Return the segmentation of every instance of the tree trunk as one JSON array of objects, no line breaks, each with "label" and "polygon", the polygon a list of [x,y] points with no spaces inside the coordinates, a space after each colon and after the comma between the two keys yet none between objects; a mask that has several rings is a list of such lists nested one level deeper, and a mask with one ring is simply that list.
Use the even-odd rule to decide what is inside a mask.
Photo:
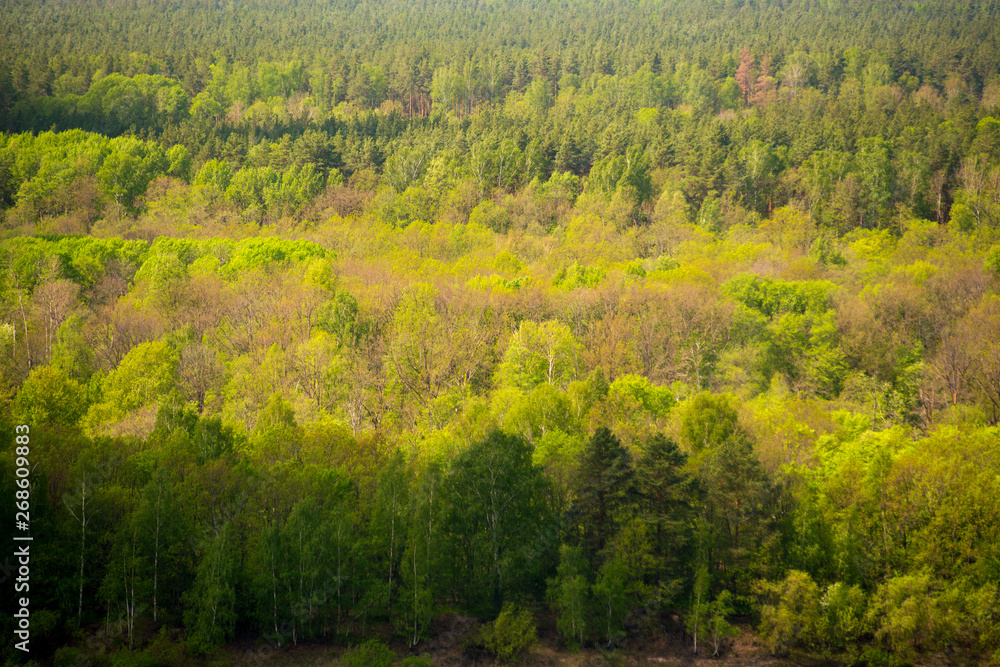
[{"label": "tree trunk", "polygon": [[78,621],[77,626],[81,628],[82,618],[82,606],[84,582],[85,549],[86,533],[86,490],[87,492],[85,477],[81,484],[81,492],[82,496],[81,505],[81,515],[80,519],[81,525],[81,541],[80,560],[79,583],[78,608]]}]

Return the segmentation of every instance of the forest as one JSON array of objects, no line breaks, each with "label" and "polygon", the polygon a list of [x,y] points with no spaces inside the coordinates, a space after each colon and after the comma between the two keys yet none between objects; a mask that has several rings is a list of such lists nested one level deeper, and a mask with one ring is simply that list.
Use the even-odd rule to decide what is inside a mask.
[{"label": "forest", "polygon": [[[462,624],[461,664],[532,664],[538,643],[612,664],[644,664],[648,645],[723,664],[749,642],[765,664],[1000,664],[1000,2],[938,0],[370,0],[0,0],[0,541],[16,545],[15,514],[29,506],[31,654],[0,641],[3,664],[130,667],[286,663],[305,647],[329,648],[329,665],[438,665],[442,632]],[[0,555],[0,632],[15,638],[17,601],[10,550]]]}]

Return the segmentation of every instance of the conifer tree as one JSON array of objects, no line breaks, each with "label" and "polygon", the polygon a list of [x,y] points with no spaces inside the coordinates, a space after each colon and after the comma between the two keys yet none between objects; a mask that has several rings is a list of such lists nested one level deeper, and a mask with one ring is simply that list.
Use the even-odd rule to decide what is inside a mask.
[{"label": "conifer tree", "polygon": [[609,429],[600,426],[587,444],[582,456],[576,480],[576,498],[571,509],[573,519],[577,527],[577,535],[585,553],[592,561],[613,538],[622,510],[633,497],[634,470],[629,452]]}]

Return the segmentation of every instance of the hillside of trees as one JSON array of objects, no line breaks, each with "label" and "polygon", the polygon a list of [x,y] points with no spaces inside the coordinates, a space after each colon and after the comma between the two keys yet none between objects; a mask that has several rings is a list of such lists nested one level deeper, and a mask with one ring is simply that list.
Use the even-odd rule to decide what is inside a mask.
[{"label": "hillside of trees", "polygon": [[[681,634],[685,652],[724,657],[742,631],[774,657],[861,665],[1000,663],[1000,4],[861,0],[426,2],[0,0],[0,508],[0,538],[11,544],[17,494],[15,425],[30,426],[32,656],[0,644],[6,664],[139,665],[225,664],[235,642],[280,654],[308,644],[347,650],[342,664],[426,664],[443,618],[470,617],[482,624],[462,645],[468,659],[514,663],[544,625],[564,651],[603,650]],[[0,630],[13,637],[14,594],[1,598]]]}]

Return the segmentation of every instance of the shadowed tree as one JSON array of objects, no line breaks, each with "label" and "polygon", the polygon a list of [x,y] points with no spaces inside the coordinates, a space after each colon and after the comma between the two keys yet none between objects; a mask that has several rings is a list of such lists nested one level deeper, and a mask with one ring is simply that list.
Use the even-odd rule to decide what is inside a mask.
[{"label": "shadowed tree", "polygon": [[583,451],[575,483],[575,498],[570,513],[574,534],[588,557],[592,560],[600,554],[613,537],[619,523],[624,518],[622,514],[633,493],[634,473],[630,454],[612,432],[604,426],[596,430]]}]

